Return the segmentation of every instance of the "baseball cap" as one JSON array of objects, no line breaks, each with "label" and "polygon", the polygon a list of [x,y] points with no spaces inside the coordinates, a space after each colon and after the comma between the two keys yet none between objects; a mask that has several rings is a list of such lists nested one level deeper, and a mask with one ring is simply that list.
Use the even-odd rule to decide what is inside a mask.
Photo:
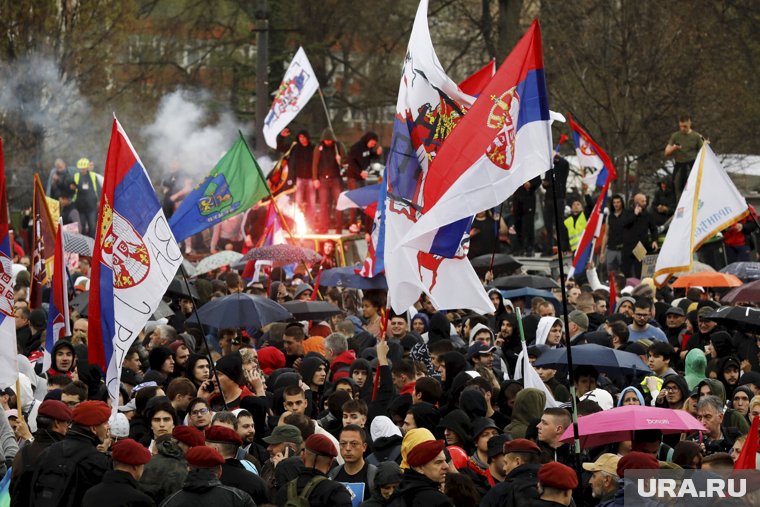
[{"label": "baseball cap", "polygon": [[601,471],[617,477],[617,466],[621,457],[616,454],[608,453],[604,453],[598,457],[596,461],[592,463],[583,463],[583,469],[587,471],[594,472]]}]

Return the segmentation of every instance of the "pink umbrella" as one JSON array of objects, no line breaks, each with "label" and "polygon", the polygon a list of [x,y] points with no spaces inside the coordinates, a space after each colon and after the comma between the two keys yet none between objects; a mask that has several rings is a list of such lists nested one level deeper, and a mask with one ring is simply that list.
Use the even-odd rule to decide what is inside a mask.
[{"label": "pink umbrella", "polygon": [[[687,432],[706,432],[705,427],[689,413],[683,410],[675,410],[656,407],[629,405],[581,417],[578,421],[581,448],[588,448],[621,441],[632,440],[632,431],[658,429],[664,434],[669,434]],[[572,426],[567,428],[561,438],[562,442],[572,442],[574,437]]]}]

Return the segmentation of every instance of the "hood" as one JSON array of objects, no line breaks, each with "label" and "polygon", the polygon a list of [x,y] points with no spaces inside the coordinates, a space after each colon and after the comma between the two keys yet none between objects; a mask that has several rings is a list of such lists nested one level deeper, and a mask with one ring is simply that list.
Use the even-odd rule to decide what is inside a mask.
[{"label": "hood", "polygon": [[338,365],[345,365],[350,366],[356,359],[356,355],[355,351],[349,349],[343,352],[336,357],[332,362],[331,367],[334,367]]},{"label": "hood", "polygon": [[174,439],[169,435],[159,438],[156,444],[156,448],[159,454],[173,459],[185,461],[184,455]]},{"label": "hood", "polygon": [[685,376],[689,389],[694,389],[700,381],[706,378],[707,359],[703,351],[697,348],[694,348],[688,352],[685,358]]},{"label": "hood", "polygon": [[662,382],[663,387],[667,383],[675,383],[681,392],[682,396],[682,401],[684,402],[688,399],[690,394],[690,390],[686,381],[682,376],[675,374],[664,375]]},{"label": "hood", "polygon": [[424,324],[424,328],[423,332],[427,332],[429,328],[429,324],[430,320],[426,314],[422,313],[416,313],[412,319],[412,323],[416,320],[421,320]]},{"label": "hood", "polygon": [[488,326],[479,323],[474,326],[470,331],[468,344],[468,348],[473,342],[474,337],[481,331],[486,331],[490,334],[491,338],[491,343],[493,344],[495,340],[494,332]]},{"label": "hood", "polygon": [[421,428],[425,428],[434,433],[441,420],[441,415],[438,409],[430,403],[422,402],[413,405],[411,409],[410,409],[417,427]]},{"label": "hood", "polygon": [[461,354],[457,352],[448,352],[439,356],[439,360],[444,363],[445,373],[445,379],[443,387],[443,392],[449,392],[457,375],[466,370],[468,366],[465,357]]},{"label": "hood", "polygon": [[400,429],[386,416],[377,416],[372,421],[370,429],[370,435],[373,442],[379,439],[378,438],[396,436],[401,437],[402,435]]},{"label": "hood", "polygon": [[315,353],[314,355],[307,355],[302,360],[300,369],[301,375],[305,383],[309,384],[320,365],[325,365],[329,370],[329,364],[325,358],[320,355]]},{"label": "hood", "polygon": [[725,406],[726,398],[725,389],[723,385],[720,381],[713,379],[706,378],[697,384],[697,390],[701,389],[702,386],[706,384],[710,386],[711,393],[719,398]]},{"label": "hood", "polygon": [[493,288],[487,291],[489,298],[493,294],[497,294],[499,297],[499,303],[497,307],[494,312],[495,315],[500,315],[506,312],[504,301],[504,297],[498,288]]},{"label": "hood", "polygon": [[448,429],[458,435],[463,442],[462,447],[467,447],[472,439],[472,430],[470,418],[467,413],[460,409],[455,409],[448,413],[441,421],[439,426],[444,429]]},{"label": "hood", "polygon": [[376,133],[372,131],[367,131],[361,138],[361,142],[363,147],[368,147],[368,142],[371,140],[379,141],[379,137]]},{"label": "hood", "polygon": [[549,332],[556,322],[560,322],[561,325],[562,321],[556,317],[541,317],[538,323],[536,334],[535,345],[545,345],[548,337]]},{"label": "hood", "polygon": [[450,340],[451,335],[450,328],[451,330],[451,325],[447,317],[442,312],[437,312],[430,317],[428,336],[429,337],[428,344],[431,344],[441,339]]},{"label": "hood", "polygon": [[539,389],[531,388],[525,388],[518,393],[516,397],[512,413],[512,419],[527,425],[533,421],[540,418],[543,413],[546,401],[546,396],[544,392]]},{"label": "hood", "polygon": [[398,464],[393,461],[386,461],[377,465],[377,468],[374,480],[375,487],[379,491],[380,486],[396,483],[400,483],[402,479],[402,472]]},{"label": "hood", "polygon": [[332,129],[328,127],[323,130],[322,133],[321,137],[321,141],[330,140],[335,141],[336,139],[335,135]]},{"label": "hood", "polygon": [[619,396],[617,405],[618,407],[622,406],[623,400],[626,393],[631,391],[635,393],[638,399],[641,406],[646,406],[644,397],[640,391],[636,387],[630,386],[622,390]]},{"label": "hood", "polygon": [[481,417],[486,417],[487,409],[487,403],[485,397],[479,390],[471,389],[467,389],[462,392],[459,399],[459,407],[463,410],[473,419]]}]

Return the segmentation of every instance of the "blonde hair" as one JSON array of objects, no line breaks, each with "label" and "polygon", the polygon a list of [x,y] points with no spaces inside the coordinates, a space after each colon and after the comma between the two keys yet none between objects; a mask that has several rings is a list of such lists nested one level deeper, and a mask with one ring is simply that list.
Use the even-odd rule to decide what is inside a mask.
[{"label": "blonde hair", "polygon": [[757,405],[760,405],[760,396],[756,395],[750,400],[749,405],[749,409],[748,407],[749,412],[751,412],[753,407]]}]

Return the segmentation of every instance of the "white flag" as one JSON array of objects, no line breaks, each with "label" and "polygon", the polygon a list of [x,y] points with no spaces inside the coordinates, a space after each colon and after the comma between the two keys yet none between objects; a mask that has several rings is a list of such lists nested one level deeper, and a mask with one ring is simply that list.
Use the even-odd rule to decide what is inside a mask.
[{"label": "white flag", "polygon": [[320,86],[310,63],[302,47],[299,48],[290,64],[276,93],[270,110],[264,122],[263,132],[267,145],[275,150],[277,135],[289,124],[308,102]]},{"label": "white flag", "polygon": [[542,380],[539,375],[529,360],[526,342],[522,339],[522,350],[518,356],[517,361],[514,378],[516,380],[523,379],[523,384],[524,388],[533,388],[541,390],[546,395],[545,408],[551,408],[559,406],[554,397],[552,392]]},{"label": "white flag", "polygon": [[719,232],[745,217],[748,213],[748,205],[721,165],[708,143],[704,143],[692,169],[678,204],[663,245],[656,262],[654,280],[658,287],[663,286],[675,272],[690,271],[693,261],[693,253],[705,242]]}]

